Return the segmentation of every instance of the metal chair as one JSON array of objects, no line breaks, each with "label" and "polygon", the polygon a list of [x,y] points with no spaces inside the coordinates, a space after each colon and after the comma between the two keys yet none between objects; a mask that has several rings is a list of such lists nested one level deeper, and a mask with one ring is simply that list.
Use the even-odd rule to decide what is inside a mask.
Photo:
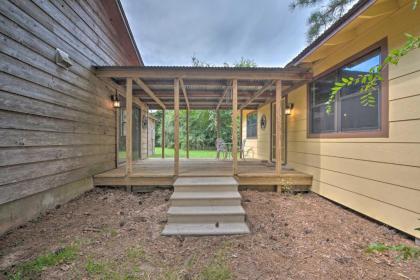
[{"label": "metal chair", "polygon": [[217,138],[216,141],[216,143],[217,159],[220,159],[220,154],[221,152],[224,156],[223,159],[226,159],[227,157],[227,152],[228,152],[226,143],[225,142],[222,138]]},{"label": "metal chair", "polygon": [[245,155],[248,156],[249,152],[252,151],[252,148],[250,148],[246,149],[246,142],[247,138],[243,139],[241,146],[239,150],[240,154],[240,157],[245,160]]}]

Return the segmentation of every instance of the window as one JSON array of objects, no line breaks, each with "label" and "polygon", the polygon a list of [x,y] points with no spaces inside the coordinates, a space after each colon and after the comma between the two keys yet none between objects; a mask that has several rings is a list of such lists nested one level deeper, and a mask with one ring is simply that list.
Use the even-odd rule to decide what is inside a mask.
[{"label": "window", "polygon": [[247,138],[256,138],[257,136],[257,111],[255,111],[247,114],[247,128],[246,130],[247,134]]},{"label": "window", "polygon": [[376,100],[374,107],[367,106],[363,106],[360,101],[360,97],[364,94],[360,92],[361,85],[356,85],[345,88],[337,95],[332,108],[332,112],[326,113],[326,105],[335,82],[341,80],[342,77],[356,77],[359,75],[367,74],[371,67],[381,64],[381,48],[371,51],[357,59],[315,80],[309,86],[309,106],[310,122],[309,120],[310,132],[312,135],[337,134],[348,132],[369,132],[381,130],[381,107],[384,106],[381,99],[386,98],[381,94],[382,85],[378,85],[374,92]]}]

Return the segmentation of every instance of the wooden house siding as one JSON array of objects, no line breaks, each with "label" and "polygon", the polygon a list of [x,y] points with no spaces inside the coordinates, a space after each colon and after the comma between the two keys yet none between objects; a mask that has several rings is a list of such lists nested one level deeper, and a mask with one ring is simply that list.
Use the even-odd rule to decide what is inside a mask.
[{"label": "wooden house siding", "polygon": [[[289,94],[289,101],[295,104],[293,115],[288,118],[288,162],[297,170],[313,175],[313,191],[319,194],[416,237],[420,237],[420,232],[413,230],[420,225],[420,66],[420,51],[416,50],[403,58],[398,66],[389,67],[389,137],[375,138],[336,138],[324,139],[308,138],[307,133],[307,88],[303,86]],[[413,11],[407,4],[407,6],[375,23],[358,30],[358,36],[353,40],[345,44],[345,52],[343,46],[334,49],[324,58],[313,65],[314,75],[321,73],[382,39],[387,38],[389,50],[401,46],[405,40],[404,33],[420,34],[420,10]]]},{"label": "wooden house siding", "polygon": [[[115,4],[111,1],[39,0],[30,1],[22,0],[5,0],[0,5],[0,177],[0,205],[74,182],[115,167],[115,134],[116,128],[115,113],[109,97],[115,91],[96,77],[92,69],[93,65],[134,65],[140,63],[135,57],[135,50],[122,47],[122,42],[128,39],[111,24],[108,5]],[[70,55],[73,65],[67,70],[57,65],[54,58],[57,47]],[[114,26],[118,19],[113,18]]]},{"label": "wooden house siding", "polygon": [[[254,110],[243,110],[242,114],[242,143],[245,138],[246,140],[245,153],[246,158],[252,158],[264,160],[270,160],[270,147],[271,125],[271,113],[270,109],[271,103],[268,103],[257,109],[257,138],[247,138],[247,114],[256,111]],[[266,115],[266,125],[265,129],[262,129],[260,124],[261,122],[262,115]]]}]

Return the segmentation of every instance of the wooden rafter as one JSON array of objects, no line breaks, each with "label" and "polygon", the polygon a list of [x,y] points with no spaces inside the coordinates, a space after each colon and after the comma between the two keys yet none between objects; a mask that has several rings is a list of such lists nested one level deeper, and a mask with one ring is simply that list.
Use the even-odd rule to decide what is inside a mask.
[{"label": "wooden rafter", "polygon": [[166,109],[165,105],[164,104],[154,93],[141,79],[137,78],[134,78],[136,79],[133,79],[151,98],[158,104],[160,105],[162,109]]},{"label": "wooden rafter", "polygon": [[180,79],[180,84],[185,100],[187,107],[188,110],[190,110],[190,107],[187,93],[185,85],[183,79]]},{"label": "wooden rafter", "polygon": [[230,88],[230,86],[226,86],[226,87],[223,94],[218,103],[216,107],[216,110],[220,110],[219,109],[223,101],[227,95]]},{"label": "wooden rafter", "polygon": [[272,81],[268,83],[255,93],[255,95],[251,97],[248,101],[239,108],[240,111],[250,104],[257,98],[261,95],[275,83],[276,82]]}]

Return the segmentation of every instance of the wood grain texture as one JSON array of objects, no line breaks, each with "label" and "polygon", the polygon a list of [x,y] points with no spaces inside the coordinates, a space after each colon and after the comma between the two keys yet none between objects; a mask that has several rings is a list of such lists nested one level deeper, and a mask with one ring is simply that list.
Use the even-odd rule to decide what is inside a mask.
[{"label": "wood grain texture", "polygon": [[275,83],[276,93],[276,98],[275,102],[276,106],[276,116],[275,114],[276,122],[276,128],[275,126],[276,136],[275,140],[276,144],[276,174],[280,175],[281,171],[282,157],[281,149],[282,145],[282,108],[281,104],[282,98],[282,84],[281,80],[277,80]]},{"label": "wood grain texture", "polygon": [[[0,6],[0,178],[1,203],[5,203],[67,184],[115,167],[116,124],[115,112],[109,97],[116,91],[109,83],[96,77],[92,65],[129,65],[133,59],[127,53],[132,52],[120,44],[121,34],[114,29],[105,8],[98,8],[102,3],[69,0],[43,1],[5,0]],[[68,70],[55,64],[56,47],[69,54],[73,64]]]},{"label": "wood grain texture", "polygon": [[238,162],[237,155],[238,148],[237,129],[238,126],[237,121],[237,116],[238,112],[237,108],[238,104],[238,84],[237,80],[233,80],[232,83],[232,149],[231,153],[232,155],[233,171],[233,175],[237,175],[238,173],[238,165],[237,160]]},{"label": "wood grain texture", "polygon": [[179,121],[179,101],[180,85],[180,81],[177,77],[175,80],[174,78],[174,174],[177,175],[179,174],[179,126],[180,128]]}]

